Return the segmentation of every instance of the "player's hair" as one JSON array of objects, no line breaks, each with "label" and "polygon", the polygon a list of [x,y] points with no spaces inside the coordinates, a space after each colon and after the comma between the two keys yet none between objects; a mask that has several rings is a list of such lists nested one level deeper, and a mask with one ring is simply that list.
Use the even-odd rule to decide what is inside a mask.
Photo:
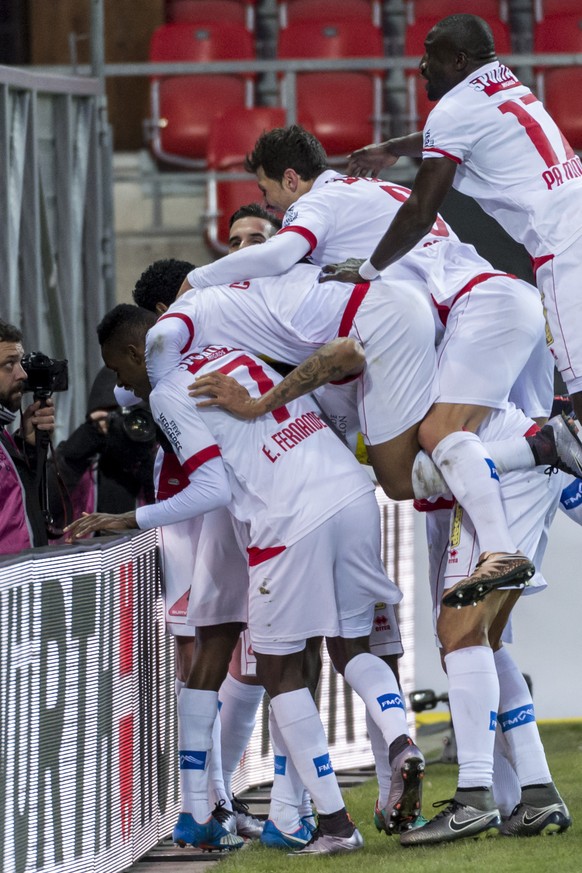
[{"label": "player's hair", "polygon": [[155,323],[157,319],[155,314],[143,308],[129,304],[119,304],[106,314],[97,327],[98,341],[102,347],[109,342],[122,342],[138,345],[142,343],[147,332]]},{"label": "player's hair", "polygon": [[494,60],[496,56],[494,40],[491,28],[485,20],[476,15],[459,13],[448,16],[442,19],[434,26],[433,31],[446,38],[453,50],[465,52],[469,60],[481,63]]},{"label": "player's hair", "polygon": [[155,312],[158,302],[170,307],[175,300],[182,283],[189,272],[195,269],[193,263],[171,258],[156,260],[144,271],[136,283],[132,295],[136,305]]},{"label": "player's hair", "polygon": [[316,137],[299,125],[292,125],[285,128],[276,128],[263,132],[256,142],[253,151],[245,157],[245,168],[248,172],[256,173],[260,166],[268,178],[278,181],[282,180],[285,169],[293,168],[304,181],[314,179],[328,168],[327,155],[322,145]]},{"label": "player's hair", "polygon": [[242,206],[233,213],[229,220],[229,229],[231,229],[234,223],[239,220],[247,217],[256,218],[269,222],[275,231],[279,230],[282,226],[282,221],[272,213],[265,209],[258,203],[251,203]]},{"label": "player's hair", "polygon": [[17,327],[0,319],[0,342],[4,342],[21,343],[23,339],[23,334]]}]

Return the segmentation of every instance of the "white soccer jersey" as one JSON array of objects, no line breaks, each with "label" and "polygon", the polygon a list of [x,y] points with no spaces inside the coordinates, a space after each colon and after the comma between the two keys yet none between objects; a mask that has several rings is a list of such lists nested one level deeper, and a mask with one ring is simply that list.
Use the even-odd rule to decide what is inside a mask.
[{"label": "white soccer jersey", "polygon": [[[320,175],[315,181],[311,190],[298,199],[286,212],[280,234],[294,232],[304,237],[310,246],[310,259],[318,266],[342,261],[347,257],[368,258],[401,206],[410,196],[410,188],[377,179],[348,177],[329,171]],[[436,303],[443,303],[453,297],[479,274],[495,272],[490,263],[479,255],[472,245],[461,242],[450,226],[439,216],[430,232],[409,252],[382,272],[382,277],[388,286],[392,280],[421,280]]]},{"label": "white soccer jersey", "polygon": [[178,368],[156,385],[149,399],[154,418],[172,445],[187,475],[212,458],[221,457],[226,469],[232,494],[229,508],[233,515],[250,528],[250,563],[261,561],[266,551],[268,556],[294,543],[360,496],[372,490],[372,483],[350,452],[321,420],[309,398],[303,398],[253,421],[243,421],[215,407],[198,408],[188,395],[188,386],[196,375],[216,371],[232,374],[254,396],[269,389],[280,377],[260,361],[246,353],[226,348],[212,347],[186,356]]},{"label": "white soccer jersey", "polygon": [[429,114],[423,133],[423,158],[447,157],[458,163],[453,186],[472,197],[535,257],[561,253],[582,231],[582,164],[543,105],[527,87],[523,86],[508,68],[496,61],[485,65],[445,94]]}]

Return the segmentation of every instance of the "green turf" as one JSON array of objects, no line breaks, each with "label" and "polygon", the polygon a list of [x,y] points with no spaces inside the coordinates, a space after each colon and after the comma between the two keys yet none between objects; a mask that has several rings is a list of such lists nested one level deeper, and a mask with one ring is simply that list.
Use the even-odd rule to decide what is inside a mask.
[{"label": "green turf", "polygon": [[[465,839],[452,844],[418,848],[402,848],[397,840],[376,832],[372,819],[376,790],[375,782],[370,782],[345,792],[346,805],[364,838],[365,848],[356,854],[323,858],[290,858],[283,852],[253,844],[220,862],[219,873],[276,873],[300,867],[304,870],[362,873],[382,873],[389,871],[404,873],[482,873],[579,873],[582,868],[582,722],[542,725],[540,729],[554,779],[574,819],[574,826],[563,834],[545,837],[523,838],[497,838],[480,841]],[[452,797],[455,789],[457,767],[438,764],[428,766],[425,779],[423,811],[427,818],[433,817],[432,802]]]}]

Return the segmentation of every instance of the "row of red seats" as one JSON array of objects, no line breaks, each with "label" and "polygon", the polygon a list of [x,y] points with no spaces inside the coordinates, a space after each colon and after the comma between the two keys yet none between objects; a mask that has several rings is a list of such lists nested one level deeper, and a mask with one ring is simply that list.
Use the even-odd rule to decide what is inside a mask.
[{"label": "row of red seats", "polygon": [[[209,126],[216,113],[253,105],[254,74],[244,74],[156,77],[151,82],[152,148],[158,158],[187,166],[205,166]],[[379,135],[382,98],[382,71],[358,72],[303,72],[297,75],[296,94],[299,121],[313,120],[313,130],[331,156],[345,155],[362,142],[374,140]],[[234,23],[201,22],[196,25],[180,23],[160,27],[153,34],[150,50],[150,61],[157,62],[175,60],[205,62],[224,60],[252,60],[255,56],[253,37],[244,26]],[[383,57],[382,32],[370,22],[349,20],[332,25],[313,25],[308,22],[298,22],[281,32],[278,45],[279,59],[311,58]],[[282,104],[286,103],[282,77]]]}]

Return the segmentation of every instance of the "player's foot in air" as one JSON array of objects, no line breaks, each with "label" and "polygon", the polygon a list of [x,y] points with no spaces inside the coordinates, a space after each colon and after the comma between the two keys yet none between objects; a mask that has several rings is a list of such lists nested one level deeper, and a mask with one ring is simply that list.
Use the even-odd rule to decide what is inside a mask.
[{"label": "player's foot in air", "polygon": [[374,818],[376,827],[390,835],[398,834],[412,827],[420,815],[425,762],[422,752],[415,746],[410,738],[403,735],[395,740],[390,747],[390,760],[392,775],[389,796],[385,807],[376,811]]},{"label": "player's foot in air", "polygon": [[[435,803],[434,807],[445,805],[447,806],[424,826],[410,829],[400,835],[401,846],[410,846],[427,845],[454,841],[468,837],[480,839],[498,835],[501,822],[501,817],[493,799],[492,790],[457,793],[455,798]],[[463,796],[463,801],[458,799]]]},{"label": "player's foot in air", "polygon": [[550,419],[535,435],[526,438],[537,464],[548,467],[548,472],[558,469],[566,472],[578,478],[582,478],[582,444],[580,440],[578,427],[574,421],[562,413]]},{"label": "player's foot in air", "polygon": [[535,565],[522,553],[518,551],[514,553],[496,552],[486,552],[482,553],[472,574],[446,591],[441,602],[446,606],[459,608],[470,605],[474,605],[485,598],[490,592],[504,586],[525,587],[535,573]]}]

